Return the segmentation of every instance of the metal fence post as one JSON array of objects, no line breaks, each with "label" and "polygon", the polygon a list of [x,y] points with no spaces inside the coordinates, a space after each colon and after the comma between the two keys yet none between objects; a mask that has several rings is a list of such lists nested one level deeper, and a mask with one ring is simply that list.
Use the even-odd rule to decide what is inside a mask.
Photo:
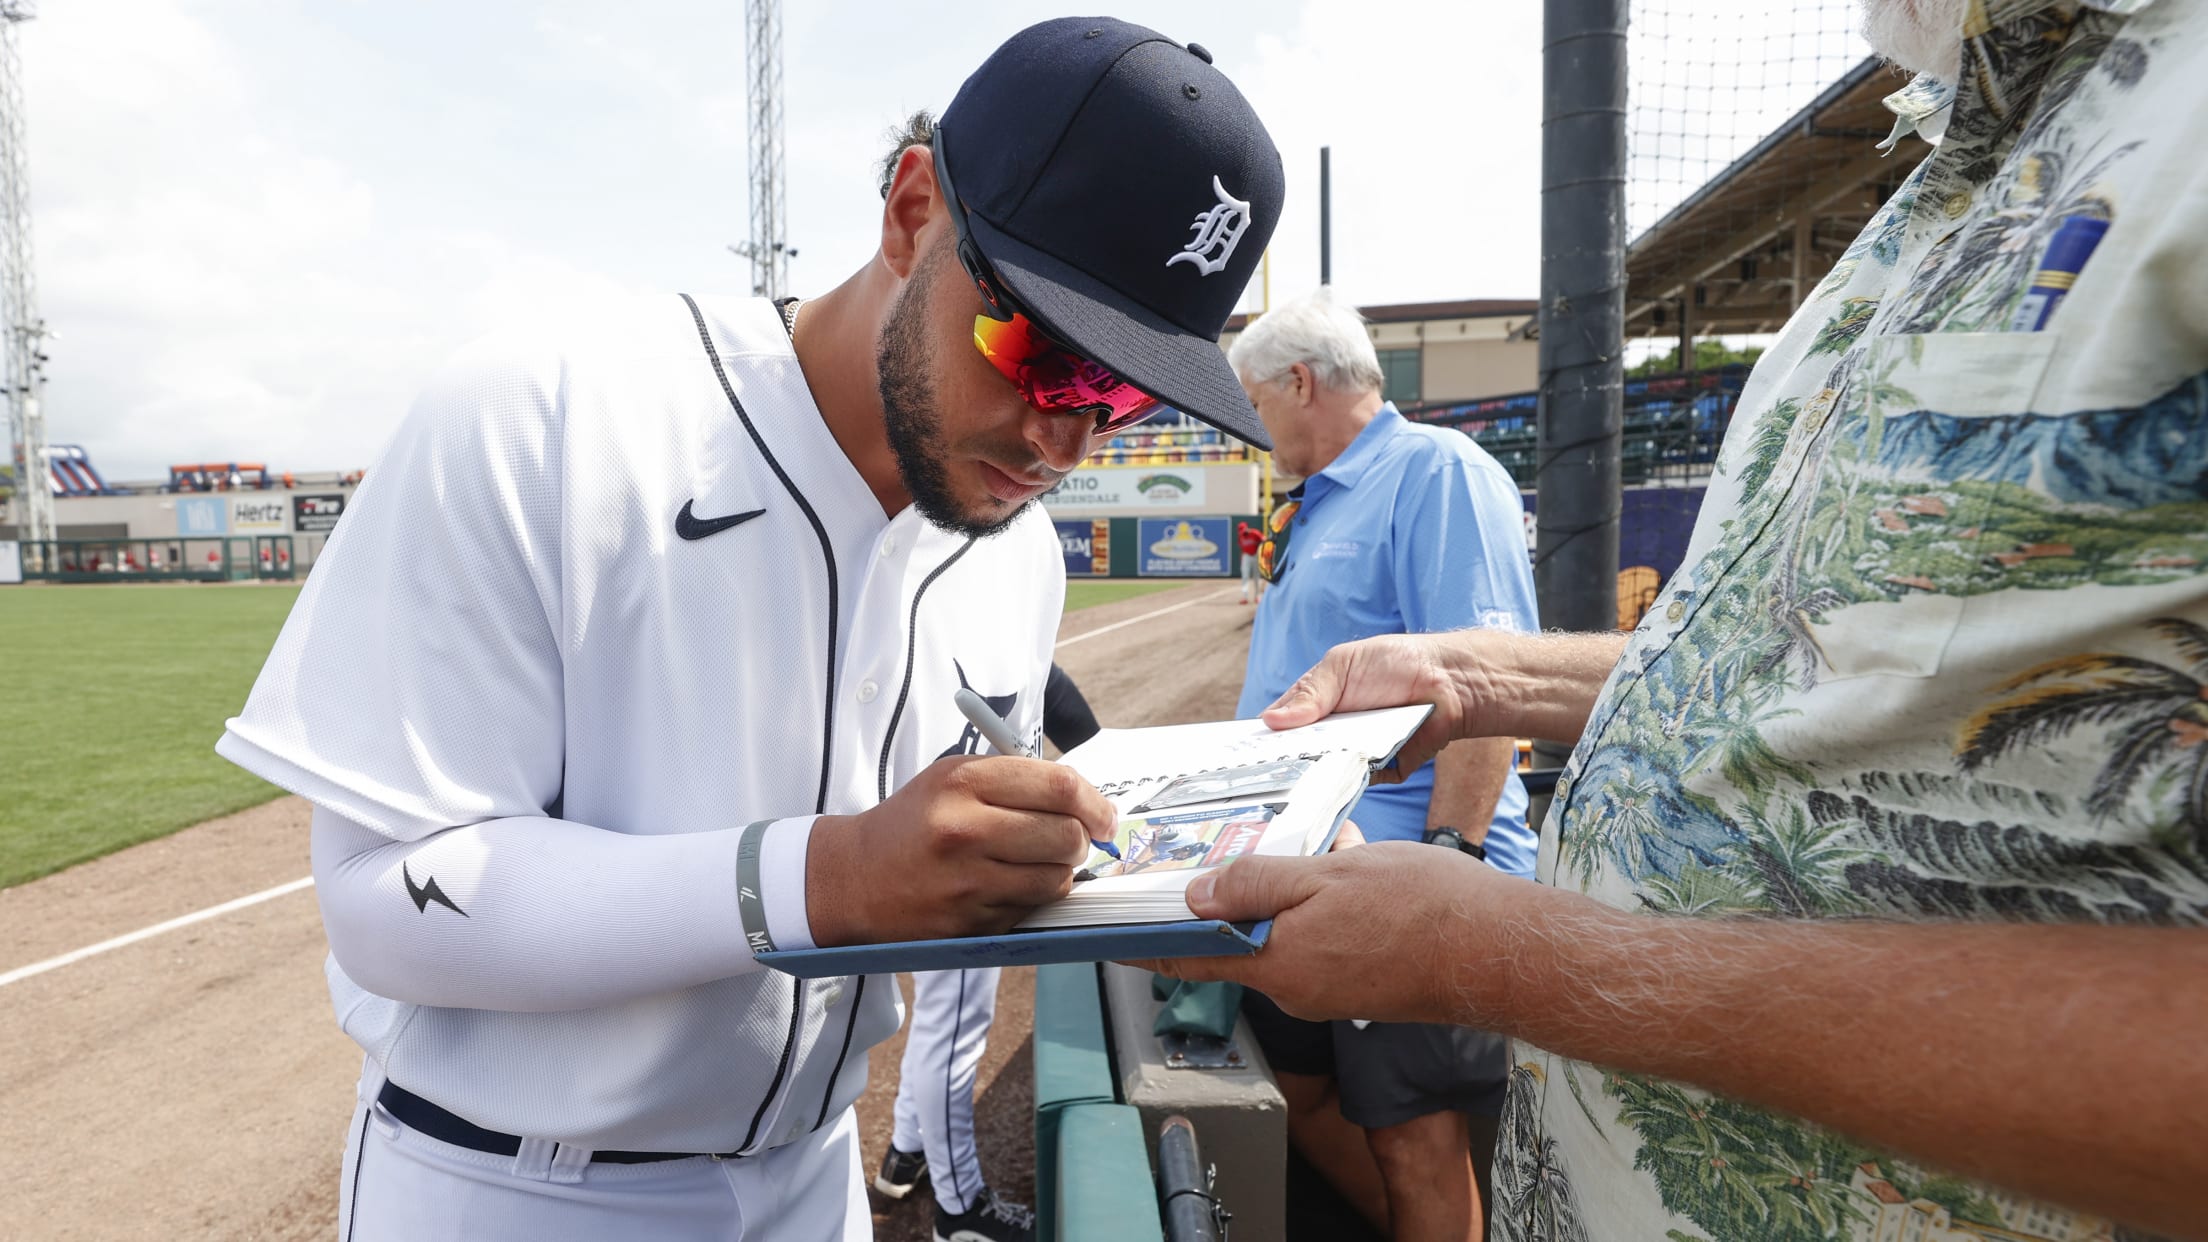
[{"label": "metal fence post", "polygon": [[[1615,629],[1619,538],[1626,144],[1626,0],[1544,0],[1539,366],[1540,382],[1537,442],[1535,582],[1543,627],[1579,632]],[[1537,745],[1537,765],[1560,763],[1563,752]]]}]

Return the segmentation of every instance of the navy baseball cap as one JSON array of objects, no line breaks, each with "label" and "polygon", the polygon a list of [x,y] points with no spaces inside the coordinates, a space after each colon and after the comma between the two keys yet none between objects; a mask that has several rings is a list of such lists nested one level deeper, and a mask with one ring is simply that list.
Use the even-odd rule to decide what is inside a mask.
[{"label": "navy baseball cap", "polygon": [[1261,449],[1272,444],[1217,341],[1268,245],[1284,200],[1284,177],[1277,149],[1245,98],[1198,45],[1181,45],[1152,30],[1109,18],[1062,18],[1016,33],[968,78],[940,119],[936,141],[975,244],[1010,292],[1052,336],[1146,392]]}]

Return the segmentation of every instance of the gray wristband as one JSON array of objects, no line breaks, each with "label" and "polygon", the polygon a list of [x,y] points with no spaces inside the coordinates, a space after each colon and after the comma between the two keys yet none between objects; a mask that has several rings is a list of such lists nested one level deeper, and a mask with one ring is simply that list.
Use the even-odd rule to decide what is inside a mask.
[{"label": "gray wristband", "polygon": [[737,863],[737,889],[739,916],[747,943],[754,955],[774,951],[775,946],[769,928],[760,891],[760,857],[765,831],[775,820],[761,820],[748,825],[741,833]]}]

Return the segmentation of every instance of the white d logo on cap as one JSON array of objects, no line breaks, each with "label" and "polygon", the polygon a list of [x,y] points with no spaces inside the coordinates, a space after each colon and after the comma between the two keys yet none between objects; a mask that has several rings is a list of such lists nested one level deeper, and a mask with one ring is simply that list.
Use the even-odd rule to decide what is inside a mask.
[{"label": "white d logo on cap", "polygon": [[1198,214],[1191,225],[1195,237],[1166,261],[1166,267],[1184,261],[1194,264],[1202,276],[1213,274],[1226,266],[1250,220],[1251,204],[1230,195],[1216,174],[1212,185],[1219,204]]}]

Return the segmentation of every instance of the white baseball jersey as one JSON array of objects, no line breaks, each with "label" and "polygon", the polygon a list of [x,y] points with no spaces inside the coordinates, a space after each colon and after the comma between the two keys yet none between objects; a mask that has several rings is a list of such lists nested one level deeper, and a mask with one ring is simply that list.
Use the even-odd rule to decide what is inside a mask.
[{"label": "white baseball jersey", "polygon": [[758,967],[738,917],[739,840],[752,824],[765,923],[778,945],[807,946],[803,857],[814,814],[864,811],[941,755],[986,749],[951,700],[967,684],[1034,737],[1063,593],[1062,562],[1047,519],[1031,511],[999,537],[975,541],[932,527],[911,508],[887,518],[816,409],[776,309],[764,300],[664,297],[478,342],[433,382],[347,509],[219,753],[317,804],[316,879],[333,950],[328,973],[339,1021],[397,1083],[482,1127],[596,1149],[747,1153],[789,1143],[833,1121],[864,1087],[867,1049],[899,1025],[898,991],[891,979],[796,980]]}]

